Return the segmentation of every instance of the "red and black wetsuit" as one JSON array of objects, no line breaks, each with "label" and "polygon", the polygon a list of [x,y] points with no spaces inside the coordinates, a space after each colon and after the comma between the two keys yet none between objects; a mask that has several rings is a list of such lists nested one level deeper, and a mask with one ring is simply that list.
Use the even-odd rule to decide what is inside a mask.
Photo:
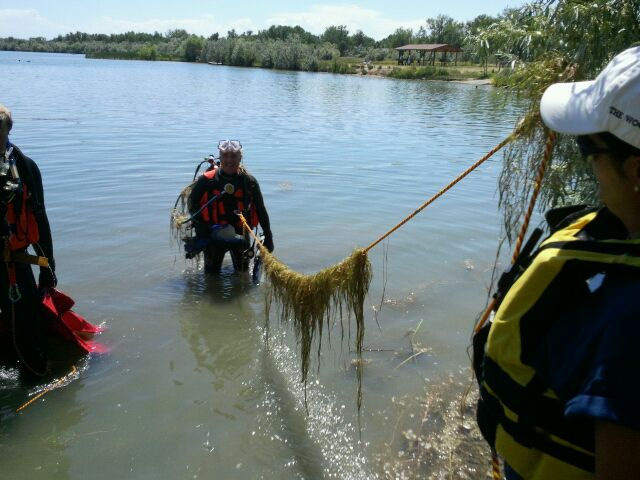
[{"label": "red and black wetsuit", "polygon": [[[53,273],[55,269],[51,231],[45,208],[43,188],[40,171],[35,162],[23,154],[19,148],[14,146],[10,157],[15,163],[22,188],[14,195],[9,196],[5,190],[0,190],[0,248],[3,253],[8,242],[12,251],[25,251],[31,244],[38,255],[46,256],[52,269],[40,268],[40,286],[54,286]],[[1,264],[0,271],[0,339],[4,353],[13,352],[18,348],[20,354],[33,370],[44,371],[45,362],[42,350],[42,339],[43,327],[39,314],[42,295],[36,284],[31,265],[18,262],[6,262],[3,255],[0,259]],[[9,286],[15,282],[21,298],[14,304],[9,297]],[[1,186],[13,178],[10,173],[5,177],[0,177]]]},{"label": "red and black wetsuit", "polygon": [[[212,225],[233,225],[238,235],[244,233],[237,213],[242,212],[251,227],[261,226],[265,236],[265,245],[272,245],[272,237],[269,218],[257,179],[243,170],[234,175],[227,175],[220,169],[215,169],[207,172],[196,181],[189,198],[189,211],[192,216],[212,198],[224,192],[227,184],[233,185],[233,193],[223,195],[203,209],[194,220],[197,237],[210,237]],[[209,272],[219,272],[226,251],[231,251],[235,267],[239,270],[247,270],[246,262],[240,261],[242,251],[246,249],[246,245],[240,244],[228,244],[213,241],[205,252],[205,269]]]}]

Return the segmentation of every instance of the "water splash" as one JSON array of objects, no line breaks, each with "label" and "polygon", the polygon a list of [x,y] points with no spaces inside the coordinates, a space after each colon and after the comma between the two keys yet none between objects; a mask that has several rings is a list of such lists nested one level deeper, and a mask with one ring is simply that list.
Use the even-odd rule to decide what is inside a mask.
[{"label": "water splash", "polygon": [[266,358],[261,363],[264,394],[260,408],[268,413],[258,420],[258,430],[279,436],[273,440],[284,442],[292,451],[293,458],[291,463],[307,478],[358,479],[378,479],[377,474],[371,470],[365,450],[370,444],[360,441],[357,425],[346,416],[346,406],[336,401],[336,395],[316,380],[307,383],[307,404],[305,410],[305,399],[304,384],[300,381],[299,360],[294,349],[289,345],[293,340],[291,332],[281,331],[276,338],[270,335],[269,344],[264,353]]}]

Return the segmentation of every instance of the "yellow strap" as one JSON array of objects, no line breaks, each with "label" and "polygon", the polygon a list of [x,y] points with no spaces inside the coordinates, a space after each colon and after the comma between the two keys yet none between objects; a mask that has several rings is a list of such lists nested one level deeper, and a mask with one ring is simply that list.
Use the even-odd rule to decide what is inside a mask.
[{"label": "yellow strap", "polygon": [[47,268],[49,265],[48,259],[47,257],[32,255],[26,253],[20,252],[10,252],[10,261],[21,263],[25,263]]}]

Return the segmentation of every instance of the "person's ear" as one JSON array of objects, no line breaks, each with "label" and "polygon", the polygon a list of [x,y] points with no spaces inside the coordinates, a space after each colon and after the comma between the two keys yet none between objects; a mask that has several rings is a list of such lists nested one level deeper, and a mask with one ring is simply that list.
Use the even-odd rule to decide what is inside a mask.
[{"label": "person's ear", "polygon": [[640,156],[630,156],[627,160],[627,165],[626,171],[634,185],[640,186]]}]

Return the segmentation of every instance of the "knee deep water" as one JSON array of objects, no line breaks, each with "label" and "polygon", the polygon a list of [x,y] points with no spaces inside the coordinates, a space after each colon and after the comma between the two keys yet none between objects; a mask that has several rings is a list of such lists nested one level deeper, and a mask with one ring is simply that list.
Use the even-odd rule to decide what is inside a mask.
[{"label": "knee deep water", "polygon": [[[324,338],[319,371],[315,357],[305,409],[295,337],[272,313],[268,345],[264,340],[264,285],[252,285],[247,278],[233,274],[228,256],[221,277],[206,277],[198,266],[184,260],[169,235],[169,212],[180,190],[191,180],[195,167],[225,137],[243,141],[245,166],[258,178],[272,223],[276,255],[293,270],[310,274],[337,262],[379,237],[508,135],[524,107],[508,100],[496,89],[451,83],[275,71],[180,63],[96,60],[72,55],[0,52],[0,101],[13,111],[14,127],[9,139],[37,162],[42,172],[48,214],[52,229],[59,287],[76,299],[75,310],[95,324],[105,323],[107,330],[99,339],[111,349],[108,355],[88,359],[77,380],[48,394],[18,415],[12,413],[34,390],[21,388],[6,371],[0,376],[0,473],[6,479],[383,478],[381,461],[403,448],[400,431],[412,427],[406,411],[419,416],[419,401],[435,385],[448,385],[453,377],[466,380],[467,348],[475,315],[483,308],[500,232],[496,193],[501,154],[495,156],[370,253],[374,276],[366,304],[364,399],[359,440],[354,355],[337,328]],[[375,321],[384,288],[386,299]]]}]

